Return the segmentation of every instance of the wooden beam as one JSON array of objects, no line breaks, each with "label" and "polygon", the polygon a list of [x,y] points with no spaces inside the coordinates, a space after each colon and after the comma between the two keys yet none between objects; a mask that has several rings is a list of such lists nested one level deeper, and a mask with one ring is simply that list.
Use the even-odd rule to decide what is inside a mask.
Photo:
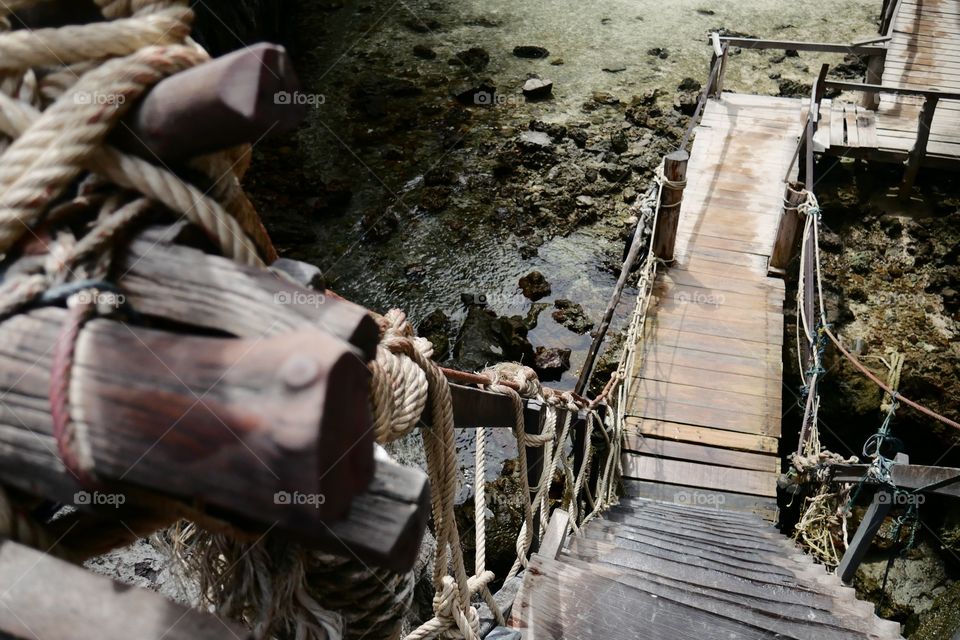
[{"label": "wooden beam", "polygon": [[903,180],[899,188],[898,196],[901,201],[905,201],[909,199],[922,162],[925,158],[932,125],[939,98],[935,96],[927,96],[920,113],[916,141],[909,155]]},{"label": "wooden beam", "polygon": [[96,638],[100,640],[129,640],[133,638],[163,638],[167,640],[239,640],[252,638],[252,633],[233,622],[218,619],[212,615],[184,607],[155,592],[118,583],[52,556],[8,540],[0,542],[0,584],[4,585],[0,606],[0,636],[29,640],[73,640],[77,638]]},{"label": "wooden beam", "polygon": [[808,42],[799,41],[755,39],[721,36],[720,40],[728,45],[740,47],[744,49],[754,49],[758,50],[771,49],[778,49],[814,52],[865,55],[876,55],[881,54],[885,51],[885,47],[879,46],[856,44]]},{"label": "wooden beam", "polygon": [[[913,490],[931,487],[923,491],[934,494],[960,498],[960,469],[945,467],[900,464],[892,466],[891,471],[892,481],[897,487],[908,490]],[[842,483],[858,483],[864,478],[870,465],[860,464],[858,465],[832,465],[830,469],[832,481]]]},{"label": "wooden beam", "polygon": [[227,258],[175,243],[176,235],[157,236],[162,227],[131,242],[120,263],[118,284],[138,313],[223,332],[242,337],[261,337],[308,328],[318,328],[354,346],[364,360],[373,360],[379,341],[379,328],[366,309],[340,298],[331,292],[318,292],[296,284],[291,279],[271,271],[239,264]]},{"label": "wooden beam", "polygon": [[826,80],[823,85],[827,88],[832,88],[844,91],[855,91],[875,93],[885,93],[908,96],[917,96],[934,97],[946,100],[960,100],[960,92],[946,92],[934,89],[917,89],[895,86],[850,82],[851,81]]}]

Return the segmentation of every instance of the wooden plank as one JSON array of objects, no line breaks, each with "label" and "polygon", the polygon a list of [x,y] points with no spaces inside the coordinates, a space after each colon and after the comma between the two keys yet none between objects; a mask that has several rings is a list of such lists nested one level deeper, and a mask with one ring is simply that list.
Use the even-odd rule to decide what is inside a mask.
[{"label": "wooden plank", "polygon": [[[670,266],[670,271],[675,273],[680,271],[689,272],[693,274],[720,275],[728,279],[743,280],[753,283],[761,275],[754,269],[713,261],[697,256],[684,256],[675,260],[674,264]],[[782,283],[781,279],[771,279]]]},{"label": "wooden plank", "polygon": [[663,439],[669,439],[680,442],[771,454],[778,453],[778,440],[773,437],[662,421],[639,418],[630,416],[626,421],[628,428],[634,430],[641,435]]},{"label": "wooden plank", "polygon": [[8,540],[0,541],[0,581],[4,586],[3,605],[0,609],[0,635],[7,637],[52,640],[74,640],[78,638],[96,638],[100,640],[129,640],[133,638],[163,638],[169,640],[237,640],[253,638],[252,633],[235,623],[184,607],[153,591],[121,584],[49,555]]},{"label": "wooden plank", "polygon": [[563,509],[557,508],[553,512],[550,518],[549,523],[537,553],[544,558],[555,559],[563,548],[566,541],[570,518],[569,513]]},{"label": "wooden plank", "polygon": [[775,380],[717,372],[710,370],[648,360],[644,360],[635,369],[632,377],[676,383],[700,388],[731,392],[768,398],[779,404],[782,396],[782,384]]},{"label": "wooden plank", "polygon": [[781,345],[750,342],[734,337],[701,334],[673,329],[650,326],[645,332],[645,341],[655,341],[659,347],[674,347],[692,349],[712,353],[740,356],[777,363],[781,358]]},{"label": "wooden plank", "polygon": [[707,274],[694,274],[688,271],[669,269],[663,273],[662,278],[664,282],[707,288],[720,291],[749,294],[757,293],[766,296],[770,295],[783,296],[783,284],[781,280],[770,278],[758,278],[754,283],[746,280],[732,281],[726,277]]},{"label": "wooden plank", "polygon": [[751,242],[737,240],[717,238],[699,234],[688,234],[682,239],[678,238],[677,245],[678,252],[685,253],[689,250],[697,251],[701,248],[713,248],[768,257],[771,243]]},{"label": "wooden plank", "polygon": [[720,372],[775,380],[779,381],[782,374],[782,362],[777,359],[759,359],[746,355],[737,355],[717,353],[694,349],[683,345],[652,344],[645,342],[641,347],[642,357],[654,362],[714,370]]},{"label": "wooden plank", "polygon": [[695,260],[701,262],[715,262],[751,270],[760,275],[766,276],[766,259],[762,256],[719,248],[705,247],[699,247],[695,250],[683,251],[678,249],[675,259],[682,264]]},{"label": "wooden plank", "polygon": [[834,114],[831,120],[831,130],[830,128],[831,144],[834,146],[846,146],[845,123],[846,121],[844,111],[850,104],[834,101]]},{"label": "wooden plank", "polygon": [[746,416],[739,412],[677,403],[665,403],[654,398],[642,398],[638,396],[631,404],[628,415],[649,419],[756,434],[779,437],[780,433],[780,419],[760,416]]},{"label": "wooden plank", "polygon": [[[918,489],[938,482],[938,487],[929,489],[929,493],[960,498],[960,472],[957,468],[916,465],[895,464],[891,468],[892,478],[897,487],[910,490]],[[831,465],[831,478],[833,482],[855,483],[860,481],[867,473],[868,465]]]},{"label": "wooden plank", "polygon": [[708,389],[667,381],[638,378],[634,380],[630,390],[630,398],[636,397],[644,399],[646,403],[653,401],[663,404],[681,404],[733,412],[739,412],[744,416],[754,416],[779,421],[782,414],[780,401],[762,396],[736,393],[731,391]]},{"label": "wooden plank", "polygon": [[846,109],[844,114],[847,144],[848,147],[856,148],[860,146],[859,135],[855,109],[851,106]]},{"label": "wooden plank", "polygon": [[779,473],[779,458],[775,455],[768,455],[744,452],[685,443],[639,436],[634,433],[626,433],[624,449],[628,451],[663,458],[671,458],[720,466]]},{"label": "wooden plank", "polygon": [[782,327],[775,325],[740,324],[736,325],[698,316],[674,313],[662,313],[650,318],[646,321],[653,327],[659,329],[668,329],[683,332],[732,338],[755,343],[782,345]]},{"label": "wooden plank", "polygon": [[746,494],[771,497],[776,496],[776,488],[777,474],[759,471],[728,468],[690,462],[655,458],[628,453],[622,455],[623,476],[627,478],[677,484],[684,486],[700,487]]}]

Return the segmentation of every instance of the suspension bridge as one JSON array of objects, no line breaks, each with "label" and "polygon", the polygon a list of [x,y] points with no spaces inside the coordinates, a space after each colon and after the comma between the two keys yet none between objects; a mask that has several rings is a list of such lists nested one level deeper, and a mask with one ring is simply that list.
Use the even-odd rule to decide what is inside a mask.
[{"label": "suspension bridge", "polygon": [[[899,624],[881,618],[846,585],[889,506],[882,496],[905,489],[960,497],[960,473],[947,468],[890,465],[836,575],[828,572],[776,530],[783,406],[804,406],[798,458],[815,448],[821,347],[828,337],[859,366],[823,321],[819,289],[815,154],[905,163],[900,196],[910,198],[921,167],[955,166],[960,158],[960,10],[949,0],[885,0],[879,35],[851,44],[790,42],[712,36],[713,58],[704,93],[678,150],[665,157],[654,186],[638,205],[643,218],[576,388],[566,393],[541,386],[530,368],[508,362],[476,374],[442,368],[399,310],[376,315],[325,290],[317,268],[278,256],[239,184],[246,166],[238,150],[276,126],[293,127],[303,115],[294,105],[265,104],[265,98],[298,88],[282,48],[263,46],[211,61],[188,39],[192,14],[181,2],[96,0],[97,21],[67,29],[62,5],[18,0],[0,8],[21,26],[0,36],[5,78],[0,94],[0,245],[5,253],[0,298],[0,574],[7,587],[0,604],[0,637],[196,638],[293,637],[321,640],[399,637],[428,520],[435,540],[432,613],[406,638],[782,638],[807,639],[900,638]],[[723,91],[732,48],[854,53],[868,58],[865,83],[831,81],[824,65],[804,100]],[[185,550],[205,605],[198,611],[145,590],[127,589],[73,565],[160,530]],[[490,429],[510,430],[516,440],[522,521],[513,566],[502,576],[487,568],[486,438]],[[629,276],[639,263],[639,293],[618,370],[600,394],[588,394],[595,359]],[[785,275],[799,272],[797,339],[806,387],[798,399],[783,384]],[[459,484],[454,429],[475,429],[472,523],[453,508]],[[395,464],[381,447],[419,430],[427,472]],[[822,471],[847,486],[871,476],[872,465],[831,465]],[[189,159],[194,185],[165,167]],[[243,105],[222,87],[248,86]],[[954,428],[960,425],[897,397]],[[114,126],[133,135],[106,137]],[[849,98],[824,99],[829,88]]]}]

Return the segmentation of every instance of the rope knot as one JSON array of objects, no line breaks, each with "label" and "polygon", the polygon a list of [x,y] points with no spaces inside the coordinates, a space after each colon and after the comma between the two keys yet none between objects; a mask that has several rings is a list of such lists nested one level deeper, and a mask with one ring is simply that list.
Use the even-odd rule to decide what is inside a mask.
[{"label": "rope knot", "polygon": [[502,381],[508,380],[518,385],[518,393],[524,398],[539,398],[542,394],[542,388],[536,372],[532,368],[513,362],[504,362],[482,370],[482,374],[491,378],[491,386],[497,385]]},{"label": "rope knot", "polygon": [[460,609],[460,591],[454,578],[450,576],[444,576],[441,582],[441,587],[434,596],[433,605],[434,613],[437,619],[451,628],[455,627],[466,640],[476,640],[479,636],[479,617],[475,608],[469,605],[464,609]]}]

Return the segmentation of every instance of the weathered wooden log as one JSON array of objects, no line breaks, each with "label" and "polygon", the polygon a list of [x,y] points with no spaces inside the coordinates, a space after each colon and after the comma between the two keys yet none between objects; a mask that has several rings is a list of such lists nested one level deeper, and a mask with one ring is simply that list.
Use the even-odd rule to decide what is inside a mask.
[{"label": "weathered wooden log", "polygon": [[121,264],[119,282],[129,301],[139,313],[224,332],[243,337],[257,337],[308,328],[318,328],[356,347],[360,356],[366,360],[374,359],[379,338],[379,328],[366,309],[335,296],[298,286],[289,279],[267,270],[244,266],[226,258],[158,239],[156,233],[132,241]]},{"label": "weathered wooden log", "polygon": [[0,637],[30,640],[74,640],[78,638],[96,638],[100,640],[129,640],[133,638],[164,638],[168,640],[239,640],[252,637],[249,632],[236,623],[217,619],[213,615],[186,608],[153,591],[121,584],[34,549],[6,540],[0,542],[0,582],[4,587],[0,619]]},{"label": "weathered wooden log", "polygon": [[[232,514],[309,536],[346,513],[352,498],[364,490],[373,475],[372,442],[368,404],[369,371],[349,346],[317,329],[252,340],[188,336],[134,327],[108,320],[89,321],[77,339],[70,385],[71,416],[92,459],[94,476],[105,481],[121,481],[189,499],[218,513]],[[67,311],[48,307],[12,317],[0,324],[0,436],[0,477],[7,485],[74,504],[77,490],[86,490],[88,503],[97,503],[96,488],[81,487],[57,457],[48,397],[52,363],[51,348],[59,334]],[[359,450],[366,455],[344,456],[346,452]]]},{"label": "weathered wooden log", "polygon": [[784,204],[780,218],[777,232],[768,265],[768,274],[772,276],[784,277],[788,266],[795,256],[797,246],[803,230],[804,221],[798,212],[798,206],[805,199],[804,185],[798,182],[789,182],[785,187]]},{"label": "weathered wooden log", "polygon": [[290,131],[302,121],[308,106],[301,100],[300,85],[288,55],[282,45],[258,44],[210,61],[161,81],[127,114],[111,138],[112,144],[148,159],[171,163],[242,144],[255,142],[268,134],[274,135]]},{"label": "weathered wooden log", "polygon": [[674,251],[684,187],[674,185],[684,183],[689,155],[687,151],[681,149],[668,154],[664,160],[664,175],[667,181],[662,188],[659,212],[657,218],[657,227],[655,231],[653,245],[654,253],[657,257],[667,262],[671,262],[674,258]]}]

